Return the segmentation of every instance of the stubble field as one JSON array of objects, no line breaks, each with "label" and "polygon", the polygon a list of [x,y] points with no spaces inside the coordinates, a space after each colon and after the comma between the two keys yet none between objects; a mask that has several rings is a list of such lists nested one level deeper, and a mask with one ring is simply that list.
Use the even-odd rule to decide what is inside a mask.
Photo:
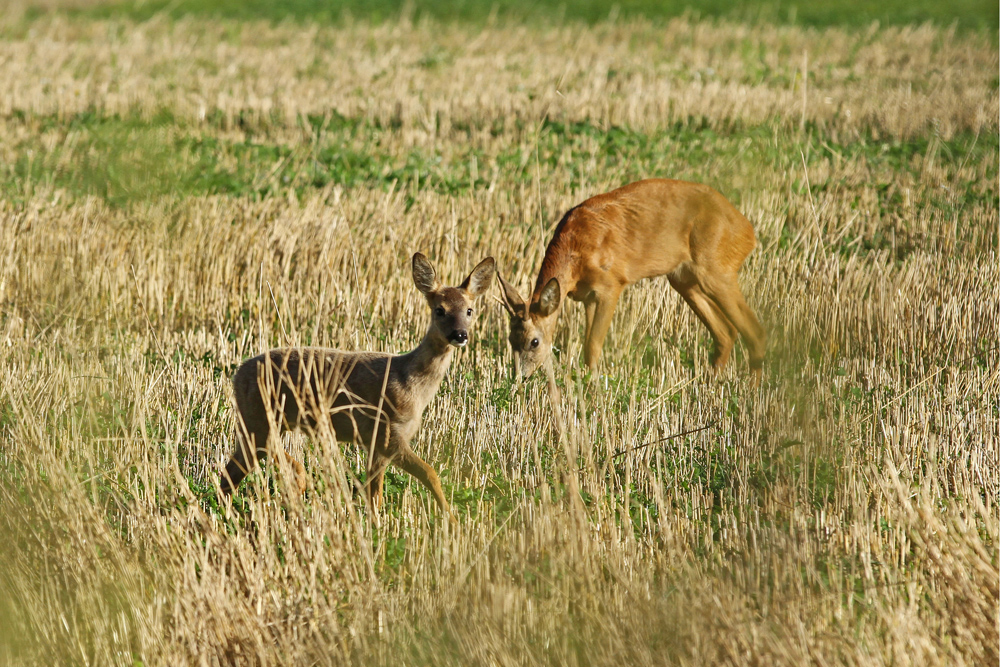
[{"label": "stubble field", "polygon": [[[684,18],[553,25],[411,21],[272,24],[157,15],[148,21],[47,16],[0,23],[0,663],[49,664],[997,664],[1000,462],[1000,266],[998,251],[998,55],[995,34],[936,27],[813,28]],[[741,273],[742,288],[771,336],[762,387],[751,387],[742,349],[718,378],[708,371],[709,334],[663,279],[639,283],[622,297],[597,375],[581,370],[582,306],[567,304],[557,339],[561,404],[551,405],[544,380],[510,381],[505,315],[492,297],[482,300],[477,325],[429,409],[413,449],[438,470],[460,520],[449,526],[423,488],[403,473],[390,472],[384,509],[377,521],[357,492],[365,456],[355,448],[288,435],[287,448],[306,462],[310,488],[301,502],[272,467],[251,477],[229,505],[217,501],[217,477],[235,442],[230,375],[243,359],[280,344],[405,352],[418,344],[430,317],[407,268],[412,253],[425,252],[448,282],[460,280],[482,257],[493,255],[506,278],[528,292],[554,225],[567,208],[589,196],[650,175],[705,182],[723,192],[754,224],[759,244]]]}]

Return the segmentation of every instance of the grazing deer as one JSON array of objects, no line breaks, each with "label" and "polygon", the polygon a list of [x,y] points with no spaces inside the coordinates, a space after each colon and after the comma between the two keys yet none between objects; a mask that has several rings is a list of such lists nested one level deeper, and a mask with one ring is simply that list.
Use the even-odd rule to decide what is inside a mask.
[{"label": "grazing deer", "polygon": [[584,303],[586,316],[584,360],[590,370],[596,368],[616,304],[623,289],[639,280],[664,275],[710,331],[716,344],[711,362],[717,371],[727,363],[738,332],[747,344],[754,381],[759,384],[767,336],[738,288],[737,271],[756,244],[752,226],[720,193],[705,185],[673,180],[649,178],[591,198],[568,211],[560,221],[547,248],[529,303],[499,275],[505,307],[510,317],[509,341],[514,354],[514,373],[526,378],[550,358],[554,331],[563,295]]},{"label": "grazing deer", "polygon": [[[424,409],[436,393],[451,362],[453,348],[466,346],[473,317],[473,301],[490,287],[495,270],[494,258],[488,257],[477,266],[459,287],[442,287],[425,255],[418,253],[412,257],[412,276],[418,290],[424,294],[433,316],[427,332],[417,349],[402,355],[372,352],[348,352],[322,348],[279,348],[243,362],[233,378],[239,420],[243,428],[238,435],[238,445],[220,478],[221,491],[229,495],[248,473],[253,462],[248,452],[254,451],[256,460],[263,460],[269,450],[280,452],[280,432],[304,426],[313,431],[320,419],[328,418],[339,441],[360,441],[369,448],[367,491],[375,509],[381,506],[384,471],[391,462],[415,477],[432,492],[443,511],[451,513],[436,471],[412,451],[409,444],[419,428]],[[305,473],[301,464],[284,453],[295,470],[299,490],[305,490]]]}]

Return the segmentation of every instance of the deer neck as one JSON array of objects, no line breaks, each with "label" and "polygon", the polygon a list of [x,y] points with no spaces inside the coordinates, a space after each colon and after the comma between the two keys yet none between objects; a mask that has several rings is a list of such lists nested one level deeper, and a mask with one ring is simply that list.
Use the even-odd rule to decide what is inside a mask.
[{"label": "deer neck", "polygon": [[573,252],[560,243],[558,238],[554,238],[547,250],[537,277],[536,284],[530,301],[532,305],[538,302],[542,290],[552,278],[557,278],[563,299],[575,290],[579,281],[579,261]]},{"label": "deer neck", "polygon": [[439,335],[434,332],[432,325],[417,348],[401,357],[401,369],[406,384],[421,392],[427,391],[430,397],[436,392],[444,377],[452,359],[453,347]]}]

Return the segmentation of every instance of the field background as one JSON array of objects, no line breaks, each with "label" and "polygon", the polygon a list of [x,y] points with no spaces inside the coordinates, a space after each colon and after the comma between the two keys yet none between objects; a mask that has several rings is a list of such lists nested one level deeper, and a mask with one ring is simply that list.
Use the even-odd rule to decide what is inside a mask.
[{"label": "field background", "polygon": [[[370,2],[254,2],[52,0],[10,4],[0,19],[0,664],[607,664],[997,664],[1000,458],[1000,263],[998,259],[998,62],[996,5],[985,2],[705,3],[696,14],[677,2]],[[408,274],[411,253],[426,252],[446,281],[458,281],[486,254],[527,293],[555,223],[567,208],[591,195],[648,175],[707,182],[730,198],[754,224],[760,244],[740,274],[744,291],[771,336],[764,383],[751,388],[742,349],[719,378],[708,373],[709,335],[662,278],[632,287],[618,308],[599,375],[581,373],[582,307],[568,304],[557,339],[561,405],[552,406],[541,377],[519,386],[509,381],[505,315],[492,297],[482,300],[477,327],[427,412],[414,449],[438,470],[461,521],[447,526],[422,487],[392,471],[380,522],[354,492],[365,462],[353,448],[288,435],[287,447],[306,461],[311,489],[300,502],[273,468],[252,475],[228,507],[217,502],[217,474],[234,446],[230,376],[242,359],[282,343],[406,352],[422,337],[429,315]],[[565,437],[556,435],[554,409],[564,416]]]}]

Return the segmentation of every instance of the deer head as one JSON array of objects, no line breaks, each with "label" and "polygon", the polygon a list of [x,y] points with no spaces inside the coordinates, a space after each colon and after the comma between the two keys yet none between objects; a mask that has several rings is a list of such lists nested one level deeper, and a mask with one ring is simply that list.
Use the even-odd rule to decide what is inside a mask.
[{"label": "deer head", "polygon": [[510,325],[509,341],[513,355],[513,365],[515,376],[526,379],[551,356],[552,341],[561,295],[557,278],[550,279],[539,293],[538,298],[527,304],[514,288],[497,273],[502,288],[503,304],[509,315]]},{"label": "deer head", "polygon": [[417,252],[412,259],[412,272],[415,285],[423,293],[432,312],[432,320],[430,334],[452,346],[462,347],[467,344],[469,337],[468,331],[474,319],[475,311],[473,301],[488,289],[495,271],[495,263],[493,257],[488,257],[478,264],[459,287],[441,287],[437,279],[434,268],[423,254]]}]

